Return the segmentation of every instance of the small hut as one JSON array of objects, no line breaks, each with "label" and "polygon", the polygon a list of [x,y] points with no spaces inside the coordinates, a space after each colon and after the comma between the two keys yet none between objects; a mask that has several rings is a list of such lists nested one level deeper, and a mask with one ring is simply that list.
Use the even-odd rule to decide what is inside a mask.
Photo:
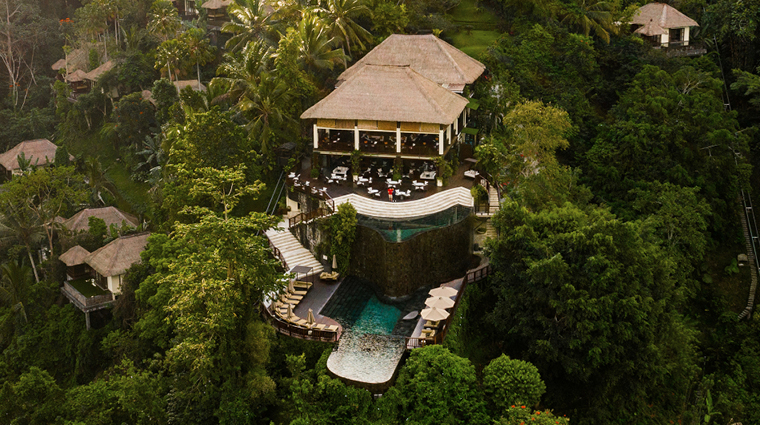
[{"label": "small hut", "polygon": [[670,5],[663,3],[650,3],[641,7],[634,13],[631,24],[637,27],[634,32],[643,36],[655,45],[663,47],[684,46],[689,46],[690,32],[690,28],[700,26],[697,22],[682,13]]}]

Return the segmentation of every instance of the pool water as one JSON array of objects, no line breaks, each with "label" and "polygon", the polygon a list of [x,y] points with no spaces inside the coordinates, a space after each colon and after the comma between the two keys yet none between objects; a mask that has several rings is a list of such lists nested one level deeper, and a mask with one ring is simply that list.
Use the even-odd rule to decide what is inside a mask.
[{"label": "pool water", "polygon": [[391,242],[401,242],[409,239],[417,234],[438,228],[452,225],[457,223],[469,216],[471,212],[471,208],[459,205],[456,205],[440,212],[423,217],[412,219],[399,220],[381,219],[357,214],[357,220],[359,225],[365,226],[376,230],[383,235],[384,239]]},{"label": "pool water", "polygon": [[392,332],[397,322],[401,317],[401,310],[391,305],[381,303],[374,294],[366,304],[361,314],[352,327],[353,334],[367,334],[390,335]]}]

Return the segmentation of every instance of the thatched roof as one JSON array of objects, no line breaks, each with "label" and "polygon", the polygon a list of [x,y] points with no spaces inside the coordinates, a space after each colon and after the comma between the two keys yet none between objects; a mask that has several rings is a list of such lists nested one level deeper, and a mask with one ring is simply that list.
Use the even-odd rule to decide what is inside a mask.
[{"label": "thatched roof", "polygon": [[407,35],[393,34],[364,56],[361,60],[345,71],[338,77],[339,83],[348,79],[360,69],[367,65],[407,65],[425,77],[453,91],[461,91],[466,84],[471,84],[486,70],[484,65],[453,46],[433,35]]},{"label": "thatched roof", "polygon": [[143,90],[141,93],[142,98],[147,101],[156,106],[156,100],[153,98],[152,93],[150,90]]},{"label": "thatched roof", "polygon": [[209,1],[204,1],[204,3],[200,6],[206,9],[220,9],[228,7],[229,5],[233,3],[233,0],[207,0]]},{"label": "thatched roof", "polygon": [[180,80],[178,81],[173,81],[173,85],[174,84],[178,91],[180,91],[189,86],[195,91],[199,91],[206,92],[206,86],[196,80]]},{"label": "thatched roof", "polygon": [[64,253],[59,256],[59,260],[65,263],[68,267],[84,264],[86,257],[91,253],[79,245],[76,245],[68,250]]},{"label": "thatched roof", "polygon": [[102,74],[113,69],[114,63],[109,60],[95,69],[85,74],[85,78],[92,81],[96,81]]},{"label": "thatched roof", "polygon": [[365,65],[326,97],[303,113],[301,119],[316,119],[369,120],[431,123],[447,125],[453,122],[468,104],[468,100],[442,87],[406,66],[390,66]]},{"label": "thatched roof", "polygon": [[83,71],[79,69],[75,71],[70,73],[65,77],[65,81],[69,83],[76,82],[81,82],[87,79],[88,79],[88,74]]},{"label": "thatched roof", "polygon": [[35,139],[21,142],[6,152],[0,155],[0,164],[8,171],[19,169],[18,156],[23,152],[26,159],[31,161],[32,165],[45,165],[54,162],[56,151],[58,147],[47,139]]},{"label": "thatched roof", "polygon": [[633,32],[647,36],[653,36],[658,35],[669,34],[669,30],[663,28],[658,25],[654,20],[650,20],[647,24],[638,28]]},{"label": "thatched roof", "polygon": [[132,227],[137,227],[139,224],[137,217],[123,212],[115,207],[110,206],[99,208],[88,208],[80,211],[67,220],[62,223],[62,226],[72,232],[79,232],[89,230],[89,218],[94,217],[102,219],[108,228],[112,224],[120,226],[124,223]]},{"label": "thatched roof", "polygon": [[[656,25],[663,29],[680,28],[684,27],[699,26],[697,22],[682,13],[670,5],[662,3],[649,3],[640,8],[634,13],[631,24],[646,26],[651,21]],[[661,34],[665,33],[654,33],[653,35]]]},{"label": "thatched roof", "polygon": [[141,262],[140,254],[145,248],[147,244],[147,239],[150,234],[148,232],[118,238],[90,254],[85,258],[85,262],[89,265],[102,276],[116,276],[125,273],[132,265]]},{"label": "thatched roof", "polygon": [[54,63],[51,68],[56,71],[66,67],[68,58],[68,69],[71,71],[78,69],[82,69],[86,67],[88,62],[89,51],[84,48],[78,48],[71,51],[68,55]]}]

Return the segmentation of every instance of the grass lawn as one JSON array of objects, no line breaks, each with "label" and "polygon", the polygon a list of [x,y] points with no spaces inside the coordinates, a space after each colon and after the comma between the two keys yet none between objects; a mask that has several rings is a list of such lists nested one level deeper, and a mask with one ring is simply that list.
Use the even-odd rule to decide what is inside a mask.
[{"label": "grass lawn", "polygon": [[[459,31],[454,34],[444,34],[444,36],[450,39],[453,45],[469,55],[476,58],[500,37],[501,33],[497,30],[501,21],[496,13],[484,5],[476,0],[462,0],[459,5],[452,9],[450,13],[453,22],[460,27]],[[470,32],[466,30],[464,26],[471,26]]]},{"label": "grass lawn", "polygon": [[88,298],[100,295],[104,295],[108,293],[99,287],[92,284],[88,282],[88,279],[80,279],[68,281],[79,293]]}]

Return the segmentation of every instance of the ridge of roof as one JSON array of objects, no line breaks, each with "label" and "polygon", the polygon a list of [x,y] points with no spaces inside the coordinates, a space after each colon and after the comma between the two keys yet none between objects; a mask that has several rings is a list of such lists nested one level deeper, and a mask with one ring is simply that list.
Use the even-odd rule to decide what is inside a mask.
[{"label": "ridge of roof", "polygon": [[659,26],[665,29],[678,28],[693,26],[700,26],[697,22],[684,14],[672,6],[665,3],[653,2],[640,7],[634,14],[631,19],[631,24],[642,25],[646,25],[649,20],[654,20],[659,23]]},{"label": "ridge of roof", "polygon": [[0,163],[6,170],[10,171],[19,168],[18,157],[23,151],[27,160],[31,160],[36,159],[39,165],[43,165],[53,163],[55,158],[55,152],[59,147],[49,140],[44,139],[35,139],[23,141],[19,143],[4,153],[0,154]]},{"label": "ridge of roof", "polygon": [[[120,237],[114,240],[85,257],[84,261],[104,277],[122,274],[134,264],[140,262],[140,253],[144,250],[147,243],[147,237],[151,235],[148,231]],[[127,251],[127,248],[139,248],[135,246],[129,247],[123,246],[128,242],[135,242],[141,244],[138,252]],[[145,239],[143,240],[132,241],[137,238]]]},{"label": "ridge of roof", "polygon": [[[62,225],[71,231],[83,231],[89,228],[89,217],[96,217],[102,219],[108,228],[112,224],[120,225],[124,222],[136,228],[139,224],[137,217],[126,213],[113,206],[106,206],[97,208],[86,208],[79,211],[71,217],[63,222]],[[83,223],[84,218],[87,218],[87,222]]]}]

